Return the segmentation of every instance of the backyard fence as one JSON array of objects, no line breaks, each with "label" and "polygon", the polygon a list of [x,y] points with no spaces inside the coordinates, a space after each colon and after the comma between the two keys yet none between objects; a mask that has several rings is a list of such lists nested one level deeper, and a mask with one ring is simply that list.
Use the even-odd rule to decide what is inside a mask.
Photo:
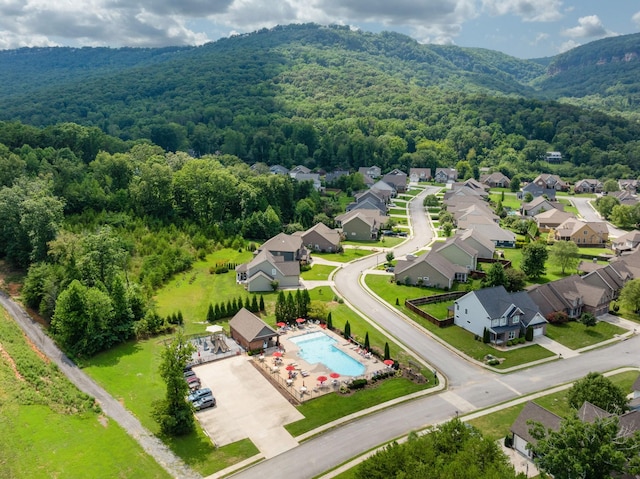
[{"label": "backyard fence", "polygon": [[454,324],[454,319],[453,317],[442,320],[433,316],[418,307],[422,305],[455,300],[467,294],[466,292],[449,292],[447,293],[419,298],[405,300],[405,305],[408,309],[437,326],[441,328]]}]

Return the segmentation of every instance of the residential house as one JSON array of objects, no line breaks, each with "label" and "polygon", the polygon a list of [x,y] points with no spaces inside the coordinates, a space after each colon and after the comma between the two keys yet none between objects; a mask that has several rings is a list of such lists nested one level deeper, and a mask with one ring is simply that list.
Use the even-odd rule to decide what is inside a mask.
[{"label": "residential house", "polygon": [[573,241],[579,246],[602,246],[606,244],[608,240],[608,230],[606,222],[589,222],[578,219],[572,218],[562,223],[555,231],[554,237],[556,241]]},{"label": "residential house", "polygon": [[530,433],[531,426],[530,421],[541,423],[547,430],[559,431],[562,418],[535,403],[531,401],[528,401],[514,422],[510,429],[513,439],[512,443],[515,450],[528,458],[532,458],[532,453],[527,446],[530,444],[537,444],[536,440]]},{"label": "residential house", "polygon": [[264,243],[254,252],[254,256],[263,251],[267,251],[276,256],[282,256],[285,261],[306,262],[308,259],[308,252],[304,246],[302,240],[299,236],[288,235],[284,233],[280,233]]},{"label": "residential house", "polygon": [[574,186],[574,193],[601,193],[603,190],[603,183],[596,179],[584,179],[576,182]]},{"label": "residential house", "polygon": [[477,258],[488,259],[492,259],[495,251],[495,245],[491,240],[479,232],[471,230],[461,230],[456,232],[456,237],[472,248],[477,251]]},{"label": "residential house", "polygon": [[480,176],[480,182],[485,184],[491,188],[510,188],[511,180],[507,176],[500,172],[495,172],[493,173]]},{"label": "residential house", "polygon": [[488,191],[490,187],[479,181],[473,178],[469,178],[463,182],[459,183],[455,183],[456,187],[458,185],[467,187],[480,193],[484,197],[488,197]]},{"label": "residential house", "polygon": [[371,178],[376,179],[380,177],[381,175],[381,171],[380,167],[376,166],[371,166],[367,167],[359,167],[358,172],[364,176],[368,176]]},{"label": "residential house", "polygon": [[558,175],[545,173],[537,176],[532,182],[542,188],[547,189],[553,189],[557,191],[568,191],[569,187],[569,184],[562,180]]},{"label": "residential house", "polygon": [[397,196],[398,191],[394,186],[382,180],[375,183],[369,188],[379,196],[383,198],[385,202],[389,202],[390,199]]},{"label": "residential house", "polygon": [[541,232],[547,232],[558,227],[567,220],[576,218],[573,214],[553,208],[536,214],[533,218]]},{"label": "residential house", "polygon": [[262,350],[278,345],[279,334],[272,328],[258,317],[243,307],[229,322],[229,325],[231,337],[247,351]]},{"label": "residential house", "polygon": [[341,235],[337,230],[330,228],[321,222],[308,229],[309,230],[294,233],[293,236],[300,236],[307,249],[320,252],[336,252],[340,250]]},{"label": "residential house", "polygon": [[409,257],[404,260],[398,260],[394,271],[395,281],[402,284],[421,285],[444,289],[450,289],[458,278],[462,281],[466,281],[468,272],[466,268],[452,263],[437,252],[432,250],[426,254],[418,257]]},{"label": "residential house", "polygon": [[489,331],[491,344],[504,344],[508,341],[516,338],[525,333],[528,327],[532,327],[534,338],[545,334],[547,322],[536,305],[525,292],[508,293],[503,285],[472,291],[455,301],[454,310],[454,323],[478,336],[483,337],[485,329]]},{"label": "residential house", "polygon": [[369,190],[355,195],[355,201],[346,206],[346,211],[348,212],[357,209],[371,209],[378,210],[382,215],[386,215],[388,210],[385,198],[380,190]]},{"label": "residential house", "polygon": [[318,191],[322,190],[322,187],[320,179],[320,175],[317,173],[307,173],[299,172],[293,175],[292,175],[290,171],[290,176],[294,179],[299,182],[307,181],[311,181],[315,190]]},{"label": "residential house", "polygon": [[479,218],[472,221],[459,221],[457,227],[461,230],[471,230],[474,235],[476,231],[483,236],[491,240],[496,248],[515,248],[516,240],[516,236],[512,231],[504,229],[490,219],[486,219],[481,223]]},{"label": "residential house", "polygon": [[436,171],[434,175],[434,181],[438,183],[443,183],[452,182],[456,181],[458,177],[456,169],[452,168],[436,168]]},{"label": "residential house", "polygon": [[392,186],[398,193],[402,193],[406,191],[407,185],[407,174],[399,169],[394,169],[388,173],[383,176],[382,181]]},{"label": "residential house", "polygon": [[410,168],[409,173],[409,178],[410,182],[423,182],[431,180],[431,168]]},{"label": "residential house", "polygon": [[[463,241],[461,237],[457,235],[449,238],[441,245],[434,245],[433,249],[442,256],[447,259],[452,263],[466,268],[468,272],[475,270],[477,266],[478,251],[469,244]],[[465,277],[463,281],[468,280]]]},{"label": "residential house", "polygon": [[289,174],[289,170],[283,166],[281,165],[273,165],[269,167],[269,169],[270,173],[276,175],[287,175]]},{"label": "residential house", "polygon": [[600,288],[604,290],[606,294],[603,302],[609,303],[617,299],[619,294],[626,282],[632,278],[630,271],[623,263],[606,264],[594,269],[581,277],[582,281],[592,286]]},{"label": "residential house", "polygon": [[633,193],[637,192],[638,184],[638,180],[636,179],[620,179],[619,178],[618,183],[620,190],[629,191]]},{"label": "residential house", "polygon": [[451,212],[457,225],[459,223],[463,224],[483,222],[482,219],[488,219],[499,225],[500,217],[491,211],[489,206],[474,204],[463,209],[456,209]]},{"label": "residential house", "polygon": [[571,319],[578,319],[585,311],[597,316],[607,313],[611,298],[606,290],[583,281],[577,274],[551,282],[533,286],[526,291],[545,317],[558,312],[563,312]]},{"label": "residential house", "polygon": [[533,182],[531,182],[522,187],[521,190],[516,194],[517,198],[521,200],[526,198],[529,192],[533,198],[543,196],[551,200],[555,200],[556,196],[556,190],[553,188],[546,188],[539,185]]},{"label": "residential house", "polygon": [[561,152],[555,151],[548,151],[545,156],[545,160],[550,163],[557,164],[562,162],[562,156]]},{"label": "residential house", "polygon": [[296,175],[301,174],[310,174],[311,170],[308,168],[302,165],[297,165],[289,171],[289,176],[290,174],[291,178],[296,179]]},{"label": "residential house", "polygon": [[379,235],[380,231],[388,221],[388,217],[380,214],[376,211],[363,209],[356,209],[336,217],[335,220],[339,227],[341,227],[343,235],[346,240],[365,241],[377,240]]},{"label": "residential house", "polygon": [[635,193],[635,190],[627,190],[623,190],[612,192],[607,193],[607,195],[613,197],[617,199],[621,205],[629,206],[633,206],[638,203],[638,199]]},{"label": "residential house", "polygon": [[532,201],[522,204],[521,211],[522,215],[531,217],[543,212],[555,209],[560,211],[564,211],[564,206],[560,203],[555,201],[551,201],[542,196],[537,196]]},{"label": "residential house", "polygon": [[476,189],[464,184],[456,184],[454,183],[450,189],[446,191],[443,196],[443,201],[447,202],[446,201],[454,197],[470,197],[474,198],[479,201],[487,201],[488,195],[486,191],[482,189]]},{"label": "residential house", "polygon": [[330,172],[325,175],[325,180],[326,184],[330,184],[338,179],[343,176],[347,176],[351,173],[347,170],[335,170],[332,172]]},{"label": "residential house", "polygon": [[633,230],[617,238],[611,239],[611,249],[618,255],[629,252],[636,249],[640,243],[640,231],[636,230]]},{"label": "residential house", "polygon": [[244,284],[248,292],[257,292],[272,291],[277,281],[278,287],[295,287],[299,285],[300,265],[299,261],[287,261],[284,256],[277,256],[266,250],[259,252],[250,262],[239,265],[235,270],[237,283]]}]

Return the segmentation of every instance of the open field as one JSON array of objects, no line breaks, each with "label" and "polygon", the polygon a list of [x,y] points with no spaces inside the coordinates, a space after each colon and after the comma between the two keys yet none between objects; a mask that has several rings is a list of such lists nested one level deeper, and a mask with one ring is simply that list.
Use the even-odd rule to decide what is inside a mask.
[{"label": "open field", "polygon": [[316,280],[314,281],[323,280],[327,280],[332,271],[333,271],[337,268],[335,266],[316,264],[315,263],[310,270],[302,272],[300,276],[305,280]]},{"label": "open field", "polygon": [[0,478],[37,478],[42,477],[91,478],[166,478],[170,477],[118,424],[101,414],[97,408],[93,408],[93,399],[80,392],[54,365],[43,360],[28,343],[20,329],[9,317],[4,309],[0,309],[0,336],[4,357],[0,362],[0,431]]}]

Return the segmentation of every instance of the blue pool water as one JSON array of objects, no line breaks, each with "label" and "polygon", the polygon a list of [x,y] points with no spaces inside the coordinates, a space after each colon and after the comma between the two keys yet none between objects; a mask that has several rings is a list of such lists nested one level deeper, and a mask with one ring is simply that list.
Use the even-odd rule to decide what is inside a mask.
[{"label": "blue pool water", "polygon": [[290,338],[288,339],[299,346],[299,356],[310,364],[321,363],[325,365],[330,372],[336,372],[344,376],[358,376],[363,374],[366,369],[364,365],[335,347],[336,341],[322,332],[316,332]]}]

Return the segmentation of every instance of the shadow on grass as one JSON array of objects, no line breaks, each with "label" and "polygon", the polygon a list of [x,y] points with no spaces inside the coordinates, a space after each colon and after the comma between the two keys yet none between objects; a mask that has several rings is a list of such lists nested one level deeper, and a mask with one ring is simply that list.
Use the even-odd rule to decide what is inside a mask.
[{"label": "shadow on grass", "polygon": [[139,341],[135,340],[130,340],[121,344],[120,344],[109,350],[101,353],[95,356],[89,360],[85,361],[85,365],[89,365],[97,367],[112,367],[120,363],[123,357],[135,355],[141,352],[143,348]]}]

